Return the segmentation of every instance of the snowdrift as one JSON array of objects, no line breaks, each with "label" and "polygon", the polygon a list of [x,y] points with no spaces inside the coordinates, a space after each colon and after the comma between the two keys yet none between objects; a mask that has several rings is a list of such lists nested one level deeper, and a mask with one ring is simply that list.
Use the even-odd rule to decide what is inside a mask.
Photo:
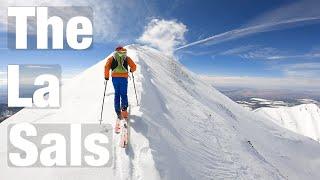
[{"label": "snowdrift", "polygon": [[258,108],[255,112],[262,115],[271,120],[280,126],[300,134],[311,138],[317,141],[320,141],[320,108],[315,104],[303,104],[298,106],[290,107],[267,108]]},{"label": "snowdrift", "polygon": [[[129,82],[129,101],[131,105],[131,141],[127,151],[120,148],[115,142],[114,153],[115,159],[111,168],[8,168],[6,158],[6,126],[10,123],[26,122],[41,123],[98,123],[104,84],[103,72],[105,60],[100,62],[82,73],[67,84],[62,87],[62,107],[58,109],[25,109],[0,124],[1,139],[0,170],[2,179],[28,179],[39,180],[72,179],[83,180],[92,179],[96,180],[115,179],[272,179],[320,179],[320,144],[310,139],[293,133],[280,127],[268,120],[244,109],[229,99],[183,67],[180,63],[152,48],[135,45],[127,46],[128,54],[138,63],[138,71],[135,75],[140,106],[136,105],[132,81]],[[103,123],[110,123],[114,125],[116,116],[113,110],[113,88],[110,82],[107,89]]]}]

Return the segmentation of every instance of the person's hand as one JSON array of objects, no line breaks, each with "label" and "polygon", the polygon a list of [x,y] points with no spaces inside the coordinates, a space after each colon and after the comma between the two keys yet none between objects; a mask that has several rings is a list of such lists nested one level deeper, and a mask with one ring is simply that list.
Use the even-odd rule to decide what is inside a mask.
[{"label": "person's hand", "polygon": [[108,81],[110,79],[107,77],[105,77],[105,80]]}]

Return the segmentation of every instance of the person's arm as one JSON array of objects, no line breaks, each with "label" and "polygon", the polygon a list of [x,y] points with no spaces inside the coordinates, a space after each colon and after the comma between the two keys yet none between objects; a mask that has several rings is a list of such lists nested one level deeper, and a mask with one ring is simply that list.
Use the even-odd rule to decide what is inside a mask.
[{"label": "person's arm", "polygon": [[128,64],[130,68],[130,72],[134,72],[136,69],[136,65],[130,57],[128,57]]},{"label": "person's arm", "polygon": [[109,73],[111,66],[113,58],[111,57],[109,58],[108,59],[105,65],[105,73],[104,71],[105,76],[105,80],[109,80]]}]

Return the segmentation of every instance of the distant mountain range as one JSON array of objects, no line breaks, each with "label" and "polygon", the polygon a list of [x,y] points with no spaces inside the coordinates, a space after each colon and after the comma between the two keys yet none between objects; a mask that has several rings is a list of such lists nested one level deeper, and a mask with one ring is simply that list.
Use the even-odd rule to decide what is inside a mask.
[{"label": "distant mountain range", "polygon": [[248,109],[253,110],[264,107],[290,107],[303,104],[308,104],[312,103],[318,105],[320,104],[320,92],[315,91],[311,91],[305,90],[306,91],[294,90],[290,90],[282,89],[284,90],[276,89],[260,89],[244,88],[218,87],[217,89],[234,101]]},{"label": "distant mountain range", "polygon": [[260,108],[264,108],[268,107],[272,108],[285,107],[291,107],[304,104],[311,104],[320,105],[320,104],[318,101],[311,99],[292,99],[276,100],[272,100],[260,98],[245,98],[247,99],[240,100],[236,100],[237,103],[250,110],[254,110]]},{"label": "distant mountain range", "polygon": [[0,104],[0,123],[14,114],[21,110],[23,108],[10,108],[6,105],[8,104]]}]

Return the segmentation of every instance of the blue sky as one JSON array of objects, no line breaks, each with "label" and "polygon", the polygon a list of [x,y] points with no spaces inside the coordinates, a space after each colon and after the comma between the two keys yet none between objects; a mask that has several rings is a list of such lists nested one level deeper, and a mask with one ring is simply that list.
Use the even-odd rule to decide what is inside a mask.
[{"label": "blue sky", "polygon": [[[104,1],[100,0],[80,1],[55,0],[48,2],[31,1],[27,2],[17,0],[14,4],[1,1],[1,8],[3,13],[0,18],[2,22],[0,26],[0,63],[5,71],[7,64],[60,64],[64,75],[70,75],[78,73],[96,63],[112,52],[115,46],[119,44],[125,44],[137,43],[149,45],[174,55],[184,65],[189,69],[197,73],[219,77],[279,78],[284,80],[289,79],[295,79],[304,81],[308,80],[311,84],[320,83],[319,79],[320,75],[320,2],[316,0],[270,0],[266,1],[246,0],[157,0],[136,0],[132,1],[120,0]],[[93,47],[89,50],[81,51],[68,50],[60,51],[19,51],[6,49],[6,6],[27,6],[52,6],[83,5],[92,7],[96,15],[94,23],[95,39]]]}]

